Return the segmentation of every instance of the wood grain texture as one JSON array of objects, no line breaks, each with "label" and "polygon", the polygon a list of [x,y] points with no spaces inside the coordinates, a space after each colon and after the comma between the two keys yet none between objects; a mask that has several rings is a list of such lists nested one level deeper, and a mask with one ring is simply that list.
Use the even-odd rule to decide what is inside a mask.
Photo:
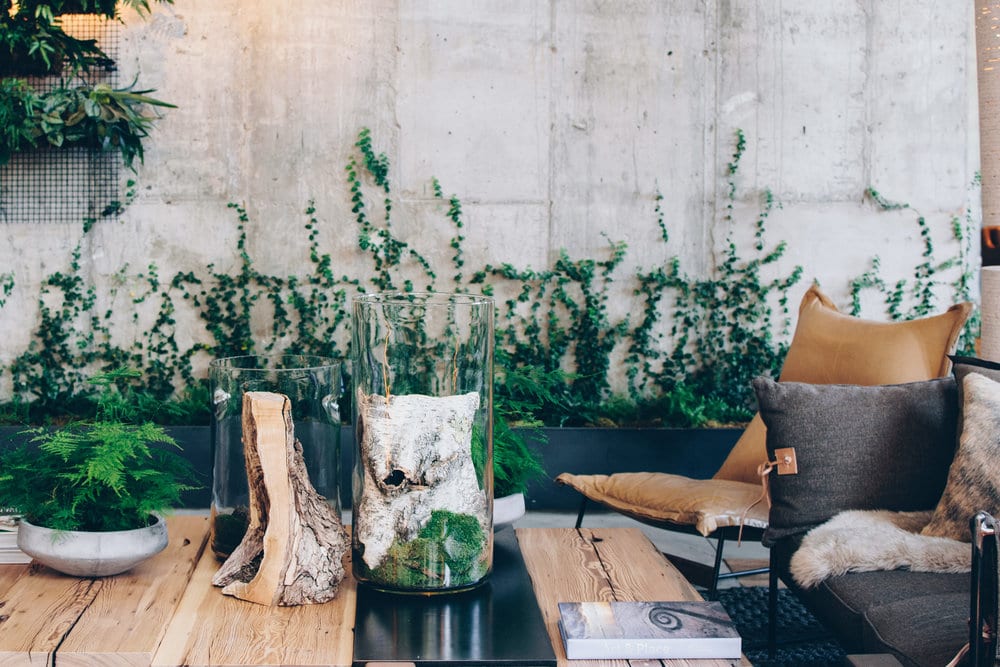
[{"label": "wood grain texture", "polygon": [[703,599],[694,587],[665,558],[654,546],[640,529],[595,529],[586,531],[588,540],[596,551],[611,584],[615,600],[625,601],[640,600],[695,601]]},{"label": "wood grain texture", "polygon": [[[336,598],[324,604],[289,607],[263,606],[224,595],[210,583],[219,564],[209,549],[205,551],[151,664],[165,667],[175,665],[332,665],[348,667],[352,661],[356,586],[354,578],[349,576],[342,581]],[[345,562],[346,571],[350,572],[350,562]]]},{"label": "wood grain texture", "polygon": [[[225,596],[210,583],[219,563],[207,548],[208,520],[204,517],[175,517],[168,520],[172,542],[162,554],[124,575],[103,579],[81,579],[64,576],[40,566],[0,565],[0,570],[0,618],[0,665],[53,665],[53,651],[58,665],[301,665],[351,665],[352,659],[356,585],[354,577],[346,576],[335,599],[325,604],[290,607],[266,607]],[[639,529],[534,529],[517,529],[517,535],[546,626],[561,667],[587,667],[615,665],[635,667],[731,665],[729,661],[567,661],[558,632],[558,602],[573,600],[697,600],[701,597],[665,559]]]},{"label": "wood grain texture", "polygon": [[528,528],[516,532],[546,626],[560,667],[596,667],[600,665],[616,665],[636,667],[667,665],[674,667],[721,665],[750,665],[749,661],[718,660],[620,661],[577,660],[569,661],[566,657],[558,626],[560,601],[641,601],[702,600],[701,596],[666,559],[638,528],[571,529],[553,528]]},{"label": "wood grain texture", "polygon": [[[29,564],[0,564],[0,600],[2,600],[7,591],[11,588],[18,578],[28,572]],[[2,606],[0,608],[0,616],[5,613]]]},{"label": "wood grain texture", "polygon": [[0,624],[0,665],[22,665],[51,664],[54,651],[90,605],[97,593],[94,586],[95,580],[69,577],[34,563],[24,575],[18,578],[0,601],[3,605],[3,620]]},{"label": "wood grain texture", "polygon": [[57,651],[59,666],[126,665],[149,665],[165,633],[167,625],[182,597],[197,563],[206,547],[209,527],[208,518],[203,516],[185,516],[168,518],[169,543],[164,551],[130,571],[116,576],[95,580],[95,593],[87,613],[83,614]]}]

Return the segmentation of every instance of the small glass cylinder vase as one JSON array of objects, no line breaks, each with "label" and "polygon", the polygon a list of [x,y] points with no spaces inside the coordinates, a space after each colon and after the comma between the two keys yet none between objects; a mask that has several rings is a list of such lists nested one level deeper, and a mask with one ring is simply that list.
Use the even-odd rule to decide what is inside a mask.
[{"label": "small glass cylinder vase", "polygon": [[254,391],[281,393],[289,398],[295,437],[302,445],[304,461],[312,486],[340,514],[340,445],[341,423],[338,400],[342,394],[343,380],[340,360],[310,355],[250,355],[218,359],[210,362],[209,373],[213,412],[211,432],[212,438],[213,472],[211,511],[212,535],[211,546],[216,556],[223,560],[239,545],[248,527],[250,495],[244,457],[241,418],[244,393]]},{"label": "small glass cylinder vase", "polygon": [[493,300],[487,297],[461,294],[411,293],[383,293],[355,297],[353,304],[352,358],[352,396],[355,449],[352,514],[353,570],[356,580],[385,591],[423,593],[465,590],[485,582],[492,568],[492,488]]}]

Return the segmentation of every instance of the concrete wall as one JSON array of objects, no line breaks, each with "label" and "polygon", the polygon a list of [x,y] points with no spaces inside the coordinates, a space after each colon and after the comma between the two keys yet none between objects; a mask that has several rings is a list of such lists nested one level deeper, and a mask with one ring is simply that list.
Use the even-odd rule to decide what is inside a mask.
[{"label": "concrete wall", "polygon": [[[950,231],[953,217],[978,219],[978,142],[972,2],[950,0],[865,0],[819,4],[773,0],[436,0],[298,0],[293,4],[252,0],[178,0],[159,8],[147,23],[127,15],[120,60],[125,82],[138,72],[141,84],[179,106],[158,122],[139,172],[137,197],[118,220],[100,222],[83,248],[84,274],[105,287],[126,263],[136,273],[155,262],[162,276],[235,263],[236,220],[226,203],[243,202],[251,215],[249,247],[261,270],[287,275],[301,264],[305,246],[301,210],[313,198],[322,224],[321,242],[348,274],[370,269],[357,257],[354,223],[343,169],[361,127],[371,127],[376,147],[392,159],[396,230],[436,261],[446,262],[451,231],[431,190],[432,176],[464,203],[469,266],[508,260],[520,267],[545,268],[564,249],[575,258],[606,253],[608,238],[628,242],[627,267],[651,268],[678,254],[687,273],[708,275],[728,235],[749,239],[763,189],[771,189],[780,205],[768,218],[768,243],[789,242],[778,273],[804,266],[805,283],[816,278],[839,303],[846,304],[848,280],[867,270],[878,255],[886,279],[909,278],[922,258],[917,215],[929,221],[939,260],[958,253]],[[0,311],[0,364],[26,348],[36,324],[38,281],[65,267],[82,230],[77,226],[11,224],[0,229],[0,273],[13,272],[17,284]],[[732,223],[726,219],[727,173],[737,127],[747,135]],[[120,295],[112,305],[124,316],[116,335],[125,339],[149,325],[146,313],[134,325],[127,316],[128,301]],[[882,211],[863,195],[869,186],[912,209]],[[671,234],[669,244],[660,243],[654,210],[658,191]],[[620,285],[619,313],[629,310],[630,285]],[[870,303],[867,315],[882,318],[878,303]],[[952,295],[942,286],[942,306]]]}]

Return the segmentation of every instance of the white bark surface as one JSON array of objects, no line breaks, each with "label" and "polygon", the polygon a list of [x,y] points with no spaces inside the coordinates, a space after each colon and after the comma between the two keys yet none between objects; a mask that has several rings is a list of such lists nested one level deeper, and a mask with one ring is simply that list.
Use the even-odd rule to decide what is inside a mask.
[{"label": "white bark surface", "polygon": [[374,569],[380,565],[393,542],[413,540],[434,511],[442,510],[479,517],[485,531],[489,531],[486,495],[478,481],[471,453],[474,416],[481,400],[477,392],[462,395],[435,397],[415,394],[392,396],[387,401],[385,396],[359,394],[360,450],[363,461],[363,485],[353,528],[363,549],[363,558],[369,568]]}]

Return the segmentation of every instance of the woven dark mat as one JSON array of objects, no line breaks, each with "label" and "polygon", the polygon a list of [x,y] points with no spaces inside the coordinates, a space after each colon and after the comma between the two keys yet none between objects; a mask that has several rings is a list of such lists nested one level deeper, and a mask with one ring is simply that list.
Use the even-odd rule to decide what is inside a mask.
[{"label": "woven dark mat", "polygon": [[838,667],[844,663],[845,652],[832,636],[789,590],[779,589],[778,612],[779,645],[774,655],[770,657],[767,647],[768,623],[768,589],[764,587],[735,587],[719,590],[718,598],[730,615],[743,639],[743,652],[755,667]]}]

